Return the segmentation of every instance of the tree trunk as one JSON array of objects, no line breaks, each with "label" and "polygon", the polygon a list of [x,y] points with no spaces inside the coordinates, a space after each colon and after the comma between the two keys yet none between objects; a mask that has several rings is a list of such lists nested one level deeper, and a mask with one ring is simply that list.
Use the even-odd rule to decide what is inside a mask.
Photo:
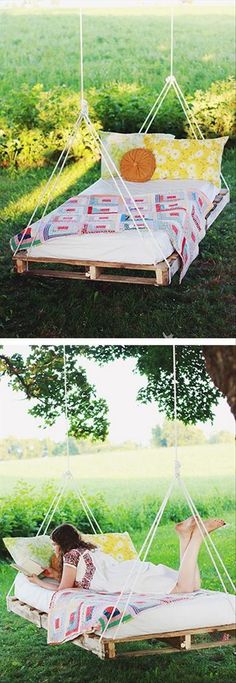
[{"label": "tree trunk", "polygon": [[222,393],[226,398],[234,417],[236,417],[236,350],[234,346],[225,346],[203,346],[203,353],[205,360],[207,372],[208,372],[214,384]]}]

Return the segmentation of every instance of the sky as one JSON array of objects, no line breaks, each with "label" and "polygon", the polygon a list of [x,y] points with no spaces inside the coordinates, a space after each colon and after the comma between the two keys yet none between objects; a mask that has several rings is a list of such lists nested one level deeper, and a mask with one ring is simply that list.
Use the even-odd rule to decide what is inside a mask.
[{"label": "sky", "polygon": [[[89,381],[96,386],[97,394],[107,400],[109,407],[110,428],[109,439],[113,444],[119,444],[129,440],[146,446],[150,442],[152,429],[158,424],[162,425],[165,415],[159,412],[155,403],[143,405],[136,401],[137,393],[140,387],[145,385],[145,378],[133,373],[136,362],[132,359],[123,360],[121,359],[100,368],[95,362],[87,359],[80,359],[80,363],[86,369]],[[56,441],[62,441],[65,437],[65,420],[61,418],[52,428],[40,429],[40,421],[28,415],[29,404],[20,392],[14,392],[8,386],[7,379],[2,379],[0,386],[0,439],[10,436],[21,438],[35,438],[42,439],[46,437]],[[213,426],[209,423],[199,425],[207,436],[216,431],[226,430],[234,433],[234,421],[226,400],[222,398],[215,410],[215,417]],[[20,346],[4,345],[4,352],[10,355],[16,352],[26,354],[29,349],[29,345]]]}]

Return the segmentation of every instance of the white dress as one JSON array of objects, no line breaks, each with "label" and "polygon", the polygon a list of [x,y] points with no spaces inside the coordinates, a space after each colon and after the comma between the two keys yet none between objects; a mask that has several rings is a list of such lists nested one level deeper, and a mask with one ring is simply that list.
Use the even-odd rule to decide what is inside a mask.
[{"label": "white dress", "polygon": [[132,592],[148,594],[154,593],[169,594],[174,587],[177,581],[178,575],[177,571],[165,565],[161,564],[156,565],[150,562],[144,562],[138,559],[119,561],[99,549],[90,550],[82,548],[77,548],[69,551],[65,554],[63,559],[64,565],[76,566],[76,574],[75,587],[90,589],[96,591],[110,593],[123,591],[128,593],[132,588]]}]

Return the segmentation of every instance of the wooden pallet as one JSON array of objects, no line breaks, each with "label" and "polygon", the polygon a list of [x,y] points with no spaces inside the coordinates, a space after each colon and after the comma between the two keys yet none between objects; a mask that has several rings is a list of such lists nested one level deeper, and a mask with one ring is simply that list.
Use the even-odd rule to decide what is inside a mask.
[{"label": "wooden pallet", "polygon": [[[101,641],[99,635],[95,634],[84,634],[79,637],[74,639],[72,643],[96,655],[101,659],[113,659],[119,657],[147,656],[206,649],[236,644],[236,624],[227,624],[201,628],[184,630],[169,632],[127,637],[117,639],[117,640],[104,637]],[[7,609],[33,623],[40,628],[47,629],[48,615],[30,606],[13,596],[7,596]],[[151,644],[151,647],[135,650],[133,649],[122,651],[117,650],[122,643],[127,644],[134,644],[139,641],[144,643]],[[208,639],[200,642],[195,641],[200,636],[207,636]],[[223,637],[225,633],[229,638],[219,640],[215,639],[218,635]]]},{"label": "wooden pallet", "polygon": [[[164,260],[156,265],[149,265],[126,263],[98,261],[81,259],[61,259],[50,257],[35,257],[28,255],[26,251],[20,251],[13,257],[15,273],[22,275],[72,279],[79,279],[85,281],[91,281],[108,282],[128,284],[136,284],[160,286],[166,286],[171,283],[172,278],[180,268],[181,260],[178,254],[174,251],[168,259],[169,268]],[[215,220],[229,201],[229,190],[221,190],[219,194],[215,198],[213,207],[206,217],[206,230],[210,227]],[[58,269],[44,267],[49,264],[60,267]],[[73,270],[68,269],[68,266],[73,266]]]}]

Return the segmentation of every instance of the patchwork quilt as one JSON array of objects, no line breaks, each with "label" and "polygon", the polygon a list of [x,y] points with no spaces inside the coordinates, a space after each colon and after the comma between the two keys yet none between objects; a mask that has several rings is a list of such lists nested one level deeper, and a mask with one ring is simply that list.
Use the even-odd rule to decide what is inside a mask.
[{"label": "patchwork quilt", "polygon": [[95,632],[102,633],[107,625],[113,611],[114,612],[108,625],[108,629],[117,625],[121,622],[126,622],[145,610],[165,605],[176,602],[191,600],[201,594],[201,590],[185,594],[170,594],[159,597],[153,594],[147,595],[135,593],[131,596],[129,606],[126,605],[129,593],[123,595],[114,611],[119,593],[101,593],[90,590],[65,589],[65,590],[55,592],[52,597],[48,617],[48,637],[47,642],[50,644],[56,644],[71,640],[84,633],[88,633]]},{"label": "patchwork quilt", "polygon": [[117,233],[128,230],[151,231],[153,238],[158,246],[158,230],[166,230],[174,249],[181,258],[181,267],[180,282],[186,273],[188,268],[197,255],[199,250],[198,246],[205,234],[205,217],[212,205],[202,191],[186,190],[172,195],[157,194],[155,193],[134,197],[133,200],[128,197],[123,200],[120,195],[79,195],[71,198],[49,214],[16,235],[11,241],[12,250],[30,249],[52,239],[73,235],[83,235],[99,233]]}]

